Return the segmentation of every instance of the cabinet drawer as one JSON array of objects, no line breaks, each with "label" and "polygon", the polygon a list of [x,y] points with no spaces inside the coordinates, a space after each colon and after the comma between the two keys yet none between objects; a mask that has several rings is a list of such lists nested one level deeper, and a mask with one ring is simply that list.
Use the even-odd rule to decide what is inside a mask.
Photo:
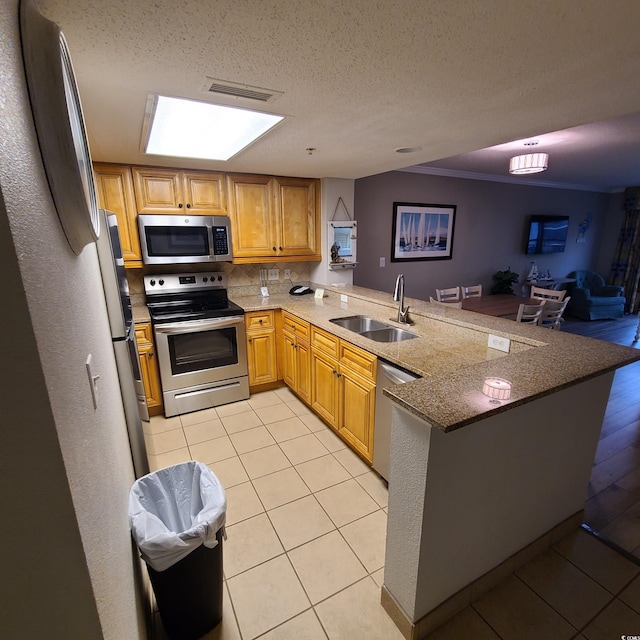
[{"label": "cabinet drawer", "polygon": [[282,313],[283,325],[283,330],[307,341],[309,340],[310,332],[310,327],[309,323],[287,312],[283,311]]},{"label": "cabinet drawer", "polygon": [[151,323],[136,323],[135,326],[135,336],[137,344],[153,343],[153,334],[152,327]]},{"label": "cabinet drawer", "polygon": [[376,356],[369,353],[356,346],[341,340],[339,360],[341,366],[347,367],[353,371],[362,375],[373,382],[375,382],[376,372]]},{"label": "cabinet drawer", "polygon": [[314,326],[312,326],[311,335],[311,341],[313,348],[332,356],[337,359],[339,356],[339,349],[340,339],[337,337],[325,331]]},{"label": "cabinet drawer", "polygon": [[250,312],[245,315],[246,330],[248,331],[268,328],[272,328],[275,326],[274,317],[274,311],[262,311],[260,312]]}]

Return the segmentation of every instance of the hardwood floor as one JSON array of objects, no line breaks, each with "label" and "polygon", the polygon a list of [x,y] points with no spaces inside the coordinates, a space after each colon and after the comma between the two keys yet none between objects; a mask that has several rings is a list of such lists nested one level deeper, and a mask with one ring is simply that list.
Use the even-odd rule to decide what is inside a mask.
[{"label": "hardwood floor", "polygon": [[[604,538],[640,559],[640,361],[616,371],[596,454],[585,509],[585,523]],[[618,320],[583,321],[568,316],[563,325],[563,331],[584,336],[640,348],[640,341],[633,343],[638,321],[637,315],[630,315]]]}]

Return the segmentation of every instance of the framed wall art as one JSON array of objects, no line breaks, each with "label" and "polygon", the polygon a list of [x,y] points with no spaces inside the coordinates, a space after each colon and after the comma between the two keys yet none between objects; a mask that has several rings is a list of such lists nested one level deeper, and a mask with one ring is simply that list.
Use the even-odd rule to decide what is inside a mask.
[{"label": "framed wall art", "polygon": [[452,259],[453,236],[456,210],[456,205],[447,205],[393,202],[393,219],[391,261],[396,262],[447,259]]}]

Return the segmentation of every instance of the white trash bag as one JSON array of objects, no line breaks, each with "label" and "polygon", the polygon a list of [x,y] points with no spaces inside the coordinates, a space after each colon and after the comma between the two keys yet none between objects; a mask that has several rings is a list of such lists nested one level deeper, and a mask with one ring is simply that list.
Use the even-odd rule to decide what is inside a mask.
[{"label": "white trash bag", "polygon": [[207,466],[201,462],[191,461],[162,469],[139,478],[131,488],[129,499],[129,520],[132,533],[144,560],[156,571],[163,571],[176,563],[202,544],[209,548],[217,546],[216,534],[226,523],[226,498],[224,489],[217,478]]}]

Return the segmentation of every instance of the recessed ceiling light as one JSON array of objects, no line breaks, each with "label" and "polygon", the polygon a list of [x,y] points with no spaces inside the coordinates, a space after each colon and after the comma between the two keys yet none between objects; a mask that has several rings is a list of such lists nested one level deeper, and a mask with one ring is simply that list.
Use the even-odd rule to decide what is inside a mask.
[{"label": "recessed ceiling light", "polygon": [[205,102],[162,96],[150,96],[151,108],[148,138],[144,150],[147,154],[205,159],[226,161],[251,144],[283,120],[282,116],[234,107],[229,107]]},{"label": "recessed ceiling light", "polygon": [[395,152],[403,154],[412,153],[422,150],[422,147],[417,146],[419,147],[406,147],[395,149]]}]

